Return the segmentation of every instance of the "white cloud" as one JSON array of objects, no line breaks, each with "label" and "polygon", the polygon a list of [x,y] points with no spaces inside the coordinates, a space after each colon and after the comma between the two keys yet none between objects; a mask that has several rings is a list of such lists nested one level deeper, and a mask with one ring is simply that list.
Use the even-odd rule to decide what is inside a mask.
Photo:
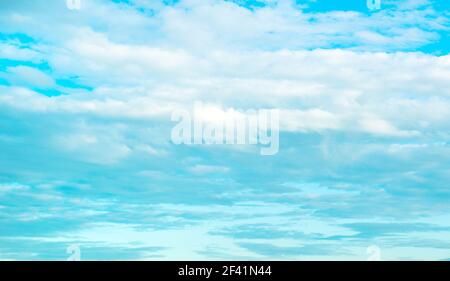
[{"label": "white cloud", "polygon": [[362,130],[366,132],[372,133],[377,135],[396,136],[413,136],[418,134],[418,131],[403,131],[396,128],[391,124],[386,121],[381,119],[377,117],[369,116],[364,116],[359,122]]},{"label": "white cloud", "polygon": [[14,191],[24,191],[29,190],[29,186],[23,185],[24,184],[12,183],[3,183],[1,184],[0,185],[0,194],[9,192]]},{"label": "white cloud", "polygon": [[35,68],[26,66],[16,66],[14,67],[8,67],[6,72],[3,76],[7,79],[14,85],[21,86],[43,88],[47,89],[56,85],[52,77],[41,71]]},{"label": "white cloud", "polygon": [[[191,110],[194,101],[198,100],[217,108],[251,109],[272,108],[281,109],[281,130],[290,131],[326,130],[355,131],[391,136],[408,137],[427,132],[437,132],[448,129],[450,85],[450,56],[435,56],[418,53],[373,53],[339,50],[293,51],[261,51],[257,52],[213,51],[200,55],[188,52],[168,49],[163,51],[163,56],[156,50],[150,47],[115,44],[104,37],[92,35],[81,38],[81,46],[94,46],[97,39],[101,43],[98,51],[71,45],[74,49],[67,49],[63,65],[51,60],[53,66],[60,75],[72,75],[74,71],[96,88],[91,92],[53,97],[46,97],[22,88],[2,86],[1,104],[27,111],[72,114],[86,114],[109,117],[153,119],[170,121],[171,111],[181,108]],[[28,77],[31,82],[35,80],[23,74],[32,73],[37,77],[40,73],[26,67],[15,67],[16,77]],[[108,87],[95,86],[100,81],[112,85]],[[103,54],[109,50],[113,56],[109,59]],[[51,84],[44,79],[32,83]],[[83,44],[84,39],[95,41]]]},{"label": "white cloud", "polygon": [[17,60],[22,61],[26,61],[39,62],[41,59],[41,55],[36,51],[32,49],[26,48],[22,48],[16,44],[11,44],[10,42],[8,43],[0,43],[0,59]]},{"label": "white cloud", "polygon": [[280,120],[281,122],[281,130],[284,130],[292,132],[304,131],[304,132],[312,130],[314,131],[318,131],[326,129],[339,129],[341,125],[338,117],[331,113],[320,109],[314,108],[316,109],[305,110],[307,111],[297,110],[285,110],[281,112]]},{"label": "white cloud", "polygon": [[[27,65],[43,61],[50,75],[36,67],[21,65],[7,68],[3,75],[12,86],[0,86],[0,111],[5,118],[3,140],[9,166],[5,173],[33,180],[42,177],[50,178],[49,183],[36,185],[38,192],[23,192],[29,200],[46,201],[42,209],[22,210],[13,219],[71,218],[78,221],[80,230],[63,233],[36,233],[28,239],[47,242],[76,241],[98,246],[138,248],[160,246],[164,257],[178,259],[211,258],[211,248],[239,259],[262,257],[240,246],[239,242],[257,242],[269,245],[297,246],[317,241],[316,237],[350,236],[335,243],[335,247],[353,249],[345,258],[355,258],[361,253],[351,236],[359,233],[342,225],[344,216],[360,218],[378,216],[401,217],[411,213],[424,214],[441,211],[442,196],[449,171],[445,165],[450,127],[450,56],[436,56],[410,52],[385,52],[395,50],[410,50],[435,42],[439,31],[448,30],[448,20],[421,0],[411,0],[399,10],[385,9],[369,15],[356,12],[308,12],[288,1],[260,9],[249,10],[229,2],[187,0],[168,8],[158,2],[136,0],[134,5],[103,0],[85,1],[81,11],[67,10],[62,1],[31,1],[17,0],[0,3],[0,32],[21,38],[1,44],[0,57],[13,60],[27,60]],[[170,144],[170,115],[174,109],[192,109],[193,101],[202,101],[208,106],[203,119],[213,121],[229,118],[222,109],[243,109],[280,108],[281,131],[293,133],[320,132],[324,137],[285,138],[283,154],[266,160],[214,151],[185,151]],[[249,239],[217,234],[233,228],[229,235],[240,234],[234,230],[252,225],[265,226],[273,237]],[[282,185],[284,176],[322,181],[348,180],[349,185]],[[28,186],[0,183],[0,194],[26,191]],[[63,95],[49,97],[37,93],[34,88],[54,88]],[[54,85],[61,80],[87,86],[85,91]],[[106,199],[86,197],[91,186],[99,189]],[[172,199],[173,191],[179,192],[178,201],[185,204],[151,204]],[[90,182],[79,186],[62,182],[52,182],[57,178]],[[116,210],[121,210],[123,221],[107,222]],[[126,203],[136,190],[148,195]],[[64,211],[67,202],[75,204],[80,212]],[[300,238],[276,238],[280,231]],[[214,163],[212,156],[223,156],[224,165]],[[397,246],[389,255],[399,258],[402,253]],[[197,184],[217,187],[213,190],[199,189]],[[81,225],[93,216],[99,223]],[[189,184],[184,190],[178,188],[185,178]],[[380,206],[387,206],[385,215],[377,213]],[[187,244],[177,238],[181,235],[193,242]],[[396,137],[379,141],[372,136]],[[84,197],[76,198],[73,187]],[[396,206],[390,202],[413,203]],[[66,159],[67,167],[57,164]],[[132,218],[137,224],[126,224]],[[114,166],[103,167],[83,163]],[[125,192],[132,185],[134,192]]]},{"label": "white cloud", "polygon": [[192,173],[201,175],[203,174],[226,173],[230,171],[230,169],[229,167],[213,165],[196,165],[192,167],[187,168],[189,169],[187,170]]},{"label": "white cloud", "polygon": [[97,164],[108,165],[117,163],[120,160],[130,155],[132,151],[123,137],[117,133],[118,129],[111,128],[106,130],[101,128],[96,128],[92,126],[87,126],[83,124],[74,130],[77,132],[64,134],[62,133],[54,136],[54,142],[61,150],[72,154],[74,158],[91,163]]}]

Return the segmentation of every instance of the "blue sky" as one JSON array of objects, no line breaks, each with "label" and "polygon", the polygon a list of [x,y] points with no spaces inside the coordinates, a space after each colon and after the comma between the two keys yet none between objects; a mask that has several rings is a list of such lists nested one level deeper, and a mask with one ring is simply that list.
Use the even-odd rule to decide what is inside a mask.
[{"label": "blue sky", "polygon": [[[68,9],[64,0],[42,1],[1,1],[0,8],[0,260],[66,260],[69,245],[79,245],[82,260],[366,260],[368,246],[377,245],[384,260],[450,260],[450,142],[450,52],[449,29],[450,4],[444,0],[381,0],[381,10],[369,11],[365,0],[339,1],[324,0],[298,1],[281,0],[239,1],[188,0],[170,1],[132,1],[81,0],[81,10]],[[275,108],[280,110],[280,150],[275,156],[260,156],[258,147],[247,145],[174,145],[170,138],[172,128],[171,113],[175,110],[192,108],[194,101],[199,101],[216,110]]]}]

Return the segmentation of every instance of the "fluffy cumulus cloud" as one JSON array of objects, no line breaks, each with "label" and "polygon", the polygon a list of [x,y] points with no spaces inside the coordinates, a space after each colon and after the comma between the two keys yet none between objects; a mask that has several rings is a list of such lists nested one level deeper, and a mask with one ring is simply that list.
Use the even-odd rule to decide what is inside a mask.
[{"label": "fluffy cumulus cloud", "polygon": [[[369,10],[365,0],[347,1],[341,6],[332,1],[221,1],[217,0],[145,1],[81,0],[81,9],[69,9],[64,0],[42,1],[20,1],[2,1],[0,8],[0,221],[0,259],[65,259],[67,245],[79,244],[86,259],[365,259],[367,246],[380,246],[383,259],[448,259],[450,254],[449,193],[450,82],[449,5],[430,1],[382,1],[381,10]],[[260,156],[256,147],[245,145],[176,145],[171,142],[172,113],[179,110],[192,111],[195,102],[202,102],[207,109],[201,118],[212,123],[231,110],[241,112],[252,109],[278,109],[280,116],[280,145],[278,155]],[[188,237],[189,243],[182,242],[180,237]]]}]

